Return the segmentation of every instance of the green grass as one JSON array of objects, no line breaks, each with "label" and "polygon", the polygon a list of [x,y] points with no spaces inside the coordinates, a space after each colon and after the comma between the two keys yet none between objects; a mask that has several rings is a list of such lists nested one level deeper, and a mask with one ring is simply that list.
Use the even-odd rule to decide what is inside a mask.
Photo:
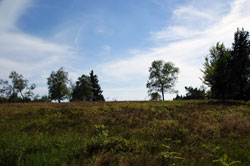
[{"label": "green grass", "polygon": [[179,101],[157,102],[103,102],[60,103],[62,104],[48,103],[8,104],[0,104],[0,165],[3,166],[35,166],[60,165],[64,166],[89,165],[97,166],[101,165],[122,166],[136,165],[150,166],[154,165],[165,166],[171,165],[182,166],[225,166],[229,165],[250,166],[250,103],[241,101],[221,101],[209,100],[207,101]]}]

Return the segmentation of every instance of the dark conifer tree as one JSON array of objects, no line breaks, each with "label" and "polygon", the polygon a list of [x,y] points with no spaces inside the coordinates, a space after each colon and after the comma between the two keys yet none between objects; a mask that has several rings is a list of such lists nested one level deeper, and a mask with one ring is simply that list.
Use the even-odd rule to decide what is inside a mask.
[{"label": "dark conifer tree", "polygon": [[96,74],[94,74],[93,70],[91,70],[90,75],[90,79],[92,84],[93,100],[94,101],[105,101],[104,96],[102,94],[103,91],[101,89],[101,87],[100,87],[98,78]]},{"label": "dark conifer tree", "polygon": [[79,80],[77,82],[76,80],[76,85],[71,89],[73,89],[72,92],[72,97],[71,101],[91,101],[93,97],[92,86],[91,81],[89,76],[83,75],[77,79]]},{"label": "dark conifer tree", "polygon": [[242,27],[242,30],[237,29],[237,30],[234,35],[234,42],[232,45],[232,51],[231,56],[229,61],[230,69],[230,78],[231,76],[230,83],[231,87],[230,88],[232,93],[231,95],[233,99],[242,99],[249,100],[249,94],[246,94],[249,92],[250,84],[250,47],[249,32],[244,30]]},{"label": "dark conifer tree", "polygon": [[229,97],[228,94],[229,88],[228,88],[230,83],[229,80],[229,73],[228,68],[229,68],[228,64],[228,60],[230,56],[230,50],[225,48],[224,44],[217,43],[215,47],[214,45],[210,50],[210,54],[205,59],[204,68],[205,70],[203,71],[204,75],[203,78],[203,82],[211,88],[211,90],[212,98],[221,99],[225,99]]},{"label": "dark conifer tree", "polygon": [[212,98],[221,99],[229,99],[246,100],[250,100],[250,47],[249,32],[243,29],[241,30],[237,29],[234,35],[234,42],[232,45],[232,50],[226,49],[223,44],[216,43],[218,44],[210,50],[210,54],[205,60],[204,67],[204,71],[203,82],[211,88]]}]

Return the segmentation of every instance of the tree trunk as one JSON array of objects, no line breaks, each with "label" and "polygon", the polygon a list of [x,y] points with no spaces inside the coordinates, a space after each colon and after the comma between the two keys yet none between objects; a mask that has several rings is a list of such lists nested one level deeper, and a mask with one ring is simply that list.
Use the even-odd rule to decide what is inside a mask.
[{"label": "tree trunk", "polygon": [[163,87],[161,91],[162,93],[162,98],[164,102],[164,90]]},{"label": "tree trunk", "polygon": [[12,94],[11,101],[13,104],[15,101],[15,91],[13,87],[12,92],[13,90]]},{"label": "tree trunk", "polygon": [[61,101],[62,100],[58,99],[58,103],[61,103]]}]

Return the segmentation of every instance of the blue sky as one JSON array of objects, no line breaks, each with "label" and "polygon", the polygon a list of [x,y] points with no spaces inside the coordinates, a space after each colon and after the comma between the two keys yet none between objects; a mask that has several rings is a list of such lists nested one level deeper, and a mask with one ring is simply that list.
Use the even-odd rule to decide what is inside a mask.
[{"label": "blue sky", "polygon": [[[180,70],[179,78],[176,87],[180,95],[185,93],[185,86],[199,87],[203,82],[198,78],[202,77],[202,65],[210,47],[219,41],[224,42],[227,47],[231,47],[233,40],[233,34],[239,26],[249,31],[250,27],[250,1],[246,0],[142,0],[43,0],[0,0],[0,78],[7,78],[11,71],[16,71],[24,75],[30,82],[38,85],[36,92],[42,95],[47,93],[46,79],[50,73],[62,66],[69,72],[69,76],[74,82],[81,74],[88,74],[92,68],[98,76],[102,87],[104,96],[108,100],[141,100],[148,99],[147,92],[145,85],[149,76],[148,69],[152,61],[161,59],[167,61],[172,61]],[[166,99],[172,99],[176,94],[166,94]]]}]

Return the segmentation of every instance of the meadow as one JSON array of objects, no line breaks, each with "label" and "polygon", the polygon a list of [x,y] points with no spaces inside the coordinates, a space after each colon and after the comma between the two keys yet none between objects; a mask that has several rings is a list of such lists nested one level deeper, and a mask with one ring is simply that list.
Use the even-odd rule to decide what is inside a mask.
[{"label": "meadow", "polygon": [[194,101],[189,101],[142,102],[96,102],[58,103],[32,103],[0,104],[0,166],[7,166],[87,166],[99,166],[103,165],[116,166],[175,166],[250,166],[250,102],[238,101],[222,101],[212,100]]}]

